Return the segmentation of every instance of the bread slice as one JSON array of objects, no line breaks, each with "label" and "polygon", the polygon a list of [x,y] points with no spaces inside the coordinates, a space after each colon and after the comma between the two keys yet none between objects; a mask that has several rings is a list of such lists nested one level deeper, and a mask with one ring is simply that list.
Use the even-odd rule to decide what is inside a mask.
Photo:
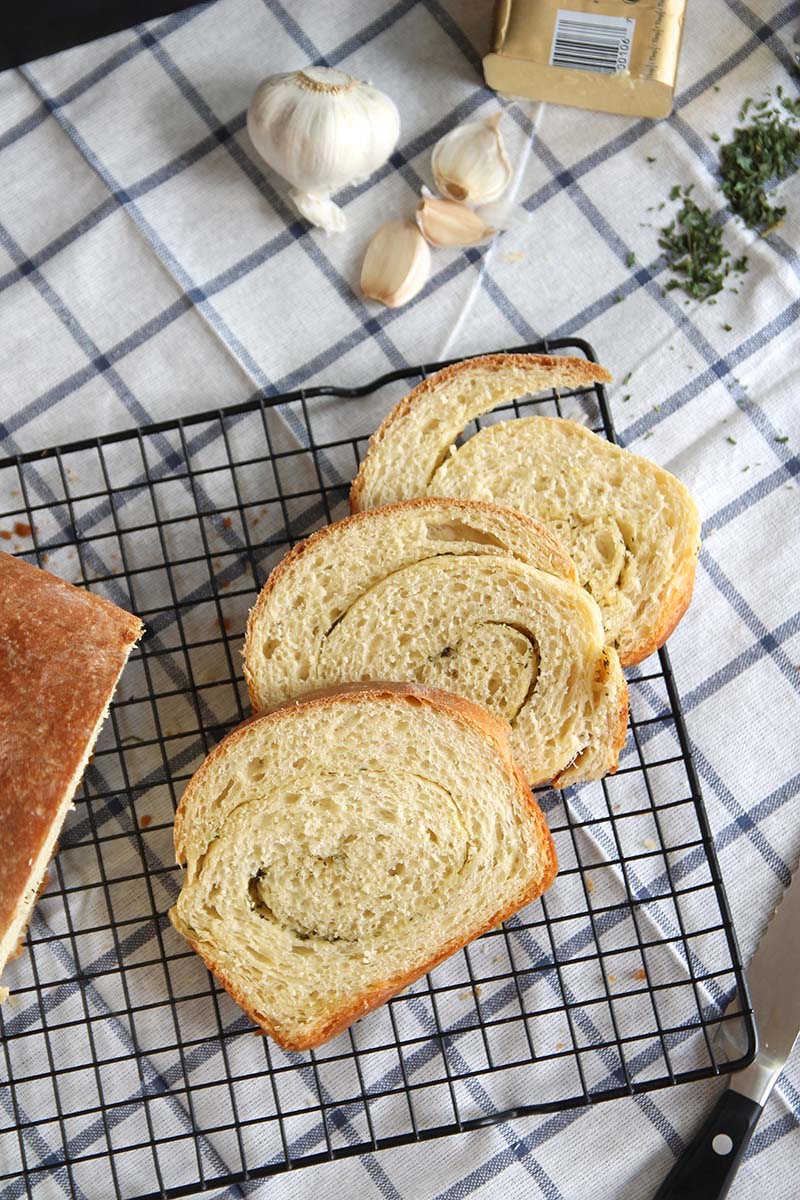
[{"label": "bread slice", "polygon": [[245,647],[245,674],[254,710],[262,710],[316,687],[362,680],[410,681],[458,693],[511,722],[513,754],[532,784],[553,780],[557,786],[594,778],[615,769],[626,729],[627,689],[615,651],[606,647],[599,608],[577,583],[574,566],[560,544],[538,522],[493,504],[424,498],[376,509],[327,526],[298,546],[274,569],[249,617]]},{"label": "bread slice", "polygon": [[[117,682],[131,650],[143,630],[140,620],[109,602],[0,551],[0,863],[0,972],[13,954],[25,930],[61,828],[108,709]],[[2,988],[0,999],[7,997],[8,989]]]},{"label": "bread slice", "polygon": [[538,518],[559,536],[575,563],[580,580],[600,606],[609,643],[617,649],[623,666],[640,662],[664,642],[685,612],[691,597],[700,542],[700,523],[697,507],[682,482],[650,461],[612,444],[577,423],[557,418],[527,417],[501,422],[479,431],[458,449],[453,443],[473,418],[513,399],[548,388],[576,387],[610,379],[605,369],[581,360],[525,355],[494,355],[457,364],[427,379],[402,400],[377,431],[351,489],[351,508],[360,511],[406,498],[427,495],[493,500]]},{"label": "bread slice", "polygon": [[178,862],[186,864],[185,882],[169,917],[225,988],[256,1023],[288,1050],[317,1047],[539,895],[551,884],[557,869],[554,846],[543,816],[511,756],[507,726],[478,707],[448,694],[407,685],[368,684],[322,693],[250,720],[227,736],[199,768],[184,793],[175,821],[175,845]]}]

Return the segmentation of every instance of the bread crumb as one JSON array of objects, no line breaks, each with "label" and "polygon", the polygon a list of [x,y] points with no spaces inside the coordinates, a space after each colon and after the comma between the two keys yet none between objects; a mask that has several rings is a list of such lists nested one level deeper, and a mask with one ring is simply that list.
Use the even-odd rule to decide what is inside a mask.
[{"label": "bread crumb", "polygon": [[151,824],[153,819],[152,815],[148,814],[143,814],[140,818],[139,823],[141,828],[145,829]]},{"label": "bread crumb", "polygon": [[648,837],[643,840],[642,844],[645,849],[649,851],[655,851],[658,847],[656,842],[652,837]]},{"label": "bread crumb", "polygon": [[232,526],[232,521],[230,517],[225,517],[223,520],[223,525],[226,529],[230,529]]},{"label": "bread crumb", "polygon": [[631,977],[635,980],[639,981],[643,981],[647,979],[646,972],[643,968],[639,968],[633,972]]},{"label": "bread crumb", "polygon": [[526,254],[521,251],[513,251],[500,254],[500,260],[509,263],[517,263],[525,260]]},{"label": "bread crumb", "polygon": [[22,538],[26,538],[30,537],[33,531],[33,527],[26,522],[16,521],[13,527],[14,534],[18,537]]},{"label": "bread crumb", "polygon": [[557,1042],[555,1046],[556,1051],[560,1051],[564,1049],[564,1043],[562,1042]]},{"label": "bread crumb", "polygon": [[595,885],[593,879],[590,877],[586,879],[586,888],[587,892],[592,893],[595,889]]},{"label": "bread crumb", "polygon": [[214,623],[216,628],[222,629],[226,632],[230,632],[231,627],[231,623],[230,618],[224,617],[221,623],[219,618],[216,619]]},{"label": "bread crumb", "polygon": [[609,983],[617,983],[617,976],[612,973],[608,973],[607,978]]},{"label": "bread crumb", "polygon": [[11,540],[13,534],[8,530],[2,529],[0,532],[0,538],[7,540]]},{"label": "bread crumb", "polygon": [[228,588],[232,585],[230,580],[223,580],[221,583],[221,587],[224,588]]}]

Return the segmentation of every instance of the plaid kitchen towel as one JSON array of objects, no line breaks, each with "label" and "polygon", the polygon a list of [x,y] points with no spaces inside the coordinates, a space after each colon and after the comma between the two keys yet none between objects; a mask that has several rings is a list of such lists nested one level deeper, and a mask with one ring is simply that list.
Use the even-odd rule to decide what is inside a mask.
[{"label": "plaid kitchen towel", "polygon": [[[800,359],[800,189],[796,175],[781,187],[789,211],[782,225],[762,239],[744,229],[721,202],[715,134],[727,139],[744,99],[795,88],[798,6],[769,0],[707,0],[689,5],[674,114],[660,123],[501,100],[482,86],[479,59],[488,42],[490,4],[435,0],[320,5],[298,0],[218,0],[0,75],[0,453],[9,455],[325,382],[353,386],[400,366],[565,335],[587,337],[617,380],[609,395],[620,441],[676,472],[696,496],[703,516],[703,547],[693,603],[669,647],[743,957],[747,961],[797,863],[800,847],[798,726],[800,678],[798,450],[800,414],[795,365]],[[25,1195],[28,1177],[36,1197],[132,1195],[159,1190],[135,1146],[192,1128],[200,1095],[178,1090],[160,1128],[143,1126],[142,1088],[168,1091],[177,1071],[200,1089],[209,1065],[201,1049],[159,1052],[157,1025],[145,1051],[146,998],[106,994],[99,982],[82,990],[54,989],[42,1014],[23,985],[34,968],[45,984],[66,970],[66,938],[93,925],[62,881],[93,882],[92,826],[79,806],[62,838],[60,895],[34,916],[35,963],[23,955],[5,982],[22,984],[1,1013],[7,1037],[0,1070],[24,1081],[0,1091],[0,1198]],[[639,1200],[652,1194],[721,1087],[709,1082],[514,1121],[462,1135],[305,1168],[261,1183],[233,1184],[217,1194],[304,1198],[328,1193],[368,1198],[547,1197],[551,1200]],[[330,239],[297,219],[284,184],[258,161],[245,131],[245,106],[261,77],[320,61],[370,80],[394,97],[403,119],[399,149],[372,179],[343,193],[348,231]],[[515,172],[506,233],[485,247],[436,253],[430,283],[405,309],[385,310],[361,301],[357,283],[365,242],[386,215],[411,214],[421,185],[431,185],[430,150],[458,122],[498,110]],[[657,239],[672,186],[692,183],[697,201],[716,209],[733,259],[747,255],[749,271],[711,305],[663,289],[668,276]],[[800,1157],[800,1059],[796,1053],[774,1092],[730,1196],[794,1196]],[[172,1142],[170,1185],[236,1174],[244,1145],[251,1166],[265,1160],[250,1127],[233,1115],[228,1141]],[[95,1097],[82,1103],[53,1089],[53,1039],[47,1026],[71,1029],[75,1078]],[[156,961],[169,927],[148,942],[125,924],[92,961]],[[91,817],[117,823],[121,905],[133,914],[141,880],[124,877],[127,809],[111,800]],[[151,851],[153,879],[171,862],[167,829]],[[334,405],[324,413],[329,439],[352,433]],[[10,527],[3,549],[30,550],[24,526]],[[86,534],[108,517],[88,506],[76,519]],[[123,1014],[101,1026],[85,1022],[89,1010]],[[173,445],[163,442],[154,470],[168,469]],[[64,1137],[80,1168],[63,1168]]]}]

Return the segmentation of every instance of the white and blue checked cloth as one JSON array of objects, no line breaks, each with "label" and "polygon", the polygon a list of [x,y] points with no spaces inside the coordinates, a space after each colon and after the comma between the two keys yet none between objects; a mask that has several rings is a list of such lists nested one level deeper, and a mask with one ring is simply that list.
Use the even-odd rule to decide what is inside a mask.
[{"label": "white and blue checked cloth", "polygon": [[[716,305],[685,304],[681,293],[662,291],[666,276],[657,243],[658,206],[674,184],[694,183],[697,200],[721,208],[713,134],[729,135],[742,100],[789,83],[800,9],[774,0],[694,0],[690,2],[674,114],[658,123],[529,104],[510,105],[504,129],[513,161],[515,216],[508,232],[489,247],[435,254],[433,279],[414,303],[395,312],[364,306],[356,286],[365,241],[385,216],[410,213],[421,184],[430,182],[430,147],[458,121],[495,110],[498,98],[481,86],[480,57],[489,37],[490,3],[449,0],[342,0],[333,6],[301,0],[219,0],[0,76],[0,455],[71,440],[319,382],[358,384],[394,367],[565,334],[585,335],[620,382],[609,393],[620,440],[677,473],[697,497],[703,516],[704,541],[693,604],[669,646],[741,947],[747,960],[797,862],[800,843],[798,731],[800,672],[798,451],[800,447],[800,178],[783,186],[790,213],[781,228],[760,241],[720,208],[727,245],[751,264],[737,295],[726,289]],[[333,1194],[367,1200],[544,1196],[552,1200],[646,1200],[722,1086],[711,1082],[541,1117],[300,1171],[223,1193],[294,1200]],[[399,150],[373,180],[344,194],[349,231],[330,240],[297,221],[281,182],[261,168],[244,132],[246,102],[262,76],[319,59],[377,83],[396,100],[403,120]],[[733,1200],[796,1196],[800,1162],[800,1057],[796,1054],[777,1086],[731,1193]],[[28,1160],[44,1163],[52,1146],[29,1130]],[[36,1188],[36,1196],[65,1195],[63,1171]],[[99,1161],[93,1198],[105,1195],[108,1177]]]}]

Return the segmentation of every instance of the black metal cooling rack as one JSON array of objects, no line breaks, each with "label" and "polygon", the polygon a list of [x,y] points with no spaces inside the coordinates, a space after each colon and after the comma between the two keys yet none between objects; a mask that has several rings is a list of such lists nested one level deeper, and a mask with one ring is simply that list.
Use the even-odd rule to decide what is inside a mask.
[{"label": "black metal cooling rack", "polygon": [[[30,926],[25,953],[5,972],[13,997],[0,1009],[1,1069],[12,1086],[0,1088],[0,1200],[27,1192],[103,1195],[177,1197],[340,1157],[467,1130],[510,1117],[589,1103],[719,1074],[753,1057],[754,1033],[736,944],[666,651],[629,672],[632,718],[617,775],[561,794],[538,790],[557,845],[561,873],[546,897],[457,954],[398,997],[316,1052],[288,1053],[262,1038],[171,927],[165,915],[180,886],[172,851],[172,815],[184,784],[213,744],[247,712],[239,654],[247,611],[267,574],[294,541],[345,513],[348,487],[373,428],[409,385],[444,363],[393,372],[359,389],[319,387],[0,461],[0,544],[141,614],[148,632],[129,664]],[[541,412],[571,416],[614,438],[605,393],[602,387],[524,398],[484,420]],[[595,356],[585,341],[563,339],[525,349]],[[715,1035],[724,1024],[742,1048],[732,1059]]]}]

